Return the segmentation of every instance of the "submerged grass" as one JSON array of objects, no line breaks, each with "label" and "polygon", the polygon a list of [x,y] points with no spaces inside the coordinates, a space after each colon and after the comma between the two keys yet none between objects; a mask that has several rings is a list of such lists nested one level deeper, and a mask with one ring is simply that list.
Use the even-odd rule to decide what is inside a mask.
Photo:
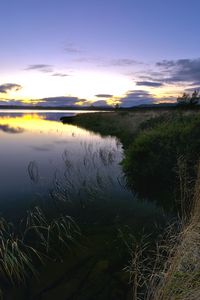
[{"label": "submerged grass", "polygon": [[27,216],[17,224],[13,224],[2,218],[0,220],[0,280],[1,278],[0,287],[2,292],[10,287],[10,285],[25,285],[28,278],[38,275],[38,267],[47,259],[54,258],[58,259],[59,255],[61,255],[63,250],[70,246],[70,243],[74,241],[75,235],[80,234],[79,229],[70,217],[66,216],[61,216],[58,218],[50,220],[39,207],[36,207],[32,210],[27,212]]}]

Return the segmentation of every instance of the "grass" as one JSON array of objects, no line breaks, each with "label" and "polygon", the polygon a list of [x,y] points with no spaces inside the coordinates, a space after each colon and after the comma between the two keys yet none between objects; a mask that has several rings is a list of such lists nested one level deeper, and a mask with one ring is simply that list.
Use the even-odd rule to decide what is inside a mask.
[{"label": "grass", "polygon": [[[52,183],[51,196],[58,212],[65,214],[65,212],[71,215],[76,214],[83,233],[81,240],[89,249],[79,249],[82,255],[83,251],[91,256],[89,261],[98,266],[91,269],[93,276],[82,278],[80,283],[74,284],[76,273],[83,272],[78,269],[82,269],[79,252],[74,258],[72,254],[68,259],[69,252],[76,253],[78,252],[76,244],[64,257],[63,264],[57,264],[56,268],[57,272],[55,275],[55,263],[48,262],[49,257],[56,259],[62,255],[63,250],[70,246],[76,236],[76,228],[70,218],[64,219],[53,210],[54,220],[50,217],[52,210],[52,201],[48,201],[48,206],[49,216],[38,207],[31,211],[28,211],[25,219],[15,229],[12,225],[10,229],[11,236],[16,237],[22,243],[18,245],[19,255],[13,254],[16,259],[16,265],[21,254],[25,257],[27,253],[28,266],[23,266],[22,272],[16,271],[23,276],[23,280],[18,280],[12,273],[12,285],[21,284],[21,291],[26,290],[25,286],[28,286],[29,290],[32,295],[40,293],[38,287],[40,283],[35,283],[36,289],[30,287],[30,281],[34,281],[34,276],[38,276],[41,282],[42,280],[41,289],[45,291],[46,286],[51,287],[54,293],[59,292],[60,287],[62,280],[71,289],[77,290],[75,294],[88,293],[86,286],[90,285],[90,291],[91,295],[100,293],[105,281],[113,286],[112,294],[123,293],[125,294],[129,292],[128,281],[128,275],[124,276],[122,269],[127,258],[126,252],[117,237],[117,227],[124,225],[124,215],[126,215],[126,224],[134,222],[134,231],[137,225],[139,235],[140,226],[135,224],[130,211],[133,198],[130,192],[131,202],[127,203],[126,192],[123,182],[117,175],[113,176],[113,171],[109,177],[109,170],[115,170],[115,167],[120,157],[117,148],[113,147],[113,143],[106,145],[98,145],[90,143],[83,143],[82,148],[83,156],[78,161],[72,161],[73,153],[67,150],[62,154],[63,164],[63,168],[59,168]],[[31,181],[37,182],[38,175],[36,162],[29,163],[29,174]],[[110,191],[116,189],[119,194],[119,187],[122,191],[124,195],[120,198],[116,193],[113,200]],[[35,252],[33,253],[24,247],[24,245],[30,246]],[[10,278],[5,273],[4,276],[8,282],[11,282]],[[69,267],[72,259],[75,269]],[[111,292],[109,285],[107,289],[104,294]],[[84,272],[88,267],[87,262],[84,265]],[[49,266],[47,273],[46,270],[49,264],[53,265],[52,270]],[[52,298],[48,289],[47,295]],[[79,290],[79,284],[84,286]],[[41,264],[45,263],[45,269]],[[67,279],[63,274],[67,273]],[[55,213],[58,217],[55,220]],[[110,266],[105,268],[105,264]],[[6,259],[7,251],[4,256]],[[34,269],[32,271],[29,266]],[[94,283],[94,275],[96,279]],[[57,280],[61,277],[61,281]],[[67,223],[65,227],[65,220]]]},{"label": "grass", "polygon": [[120,112],[114,111],[116,112],[97,113],[93,113],[81,114],[77,115],[71,119],[66,118],[62,118],[62,121],[67,123],[70,120],[71,123],[78,126],[100,134],[105,136],[107,135],[114,136],[119,138],[125,148],[127,148],[133,139],[138,130],[139,126],[145,121],[161,114],[165,114],[167,112],[147,111],[142,112],[144,113],[139,112],[119,111]]},{"label": "grass", "polygon": [[[192,116],[186,111],[182,113],[163,111],[152,111],[134,112],[125,111],[80,115],[76,116],[71,122],[104,135],[110,135],[118,137],[126,150],[125,154],[124,167],[135,186],[134,177],[140,182],[150,179],[157,184],[160,178],[164,180],[162,186],[174,184],[178,173],[180,177],[178,181],[182,206],[182,217],[187,205],[187,201],[191,199],[191,189],[188,193],[188,181],[191,181],[191,174],[195,173],[194,169],[197,162],[200,142],[198,129],[200,124],[199,116]],[[199,262],[200,236],[199,189],[200,179],[197,180],[194,205],[188,222],[180,234],[170,232],[159,247],[157,253],[151,253],[152,249],[145,240],[140,242],[135,241],[130,245],[124,240],[130,256],[130,264],[125,270],[130,274],[130,278],[133,288],[133,299],[177,300],[182,299],[200,299],[200,266]],[[25,283],[32,276],[37,276],[37,267],[49,257],[56,259],[62,256],[63,251],[70,246],[79,232],[78,228],[71,218],[62,214],[53,219],[46,215],[39,207],[35,207],[32,211],[28,211],[26,218],[19,223],[17,227],[2,218],[0,222],[0,271],[2,292],[8,283],[17,284]],[[76,188],[71,177],[71,172],[73,168],[67,152],[62,155],[67,171],[65,178],[66,186],[64,186],[55,178],[56,188],[52,197],[57,198],[57,202],[67,201],[67,193]],[[101,148],[97,154],[104,166],[112,164],[115,155],[112,151],[107,152]],[[94,180],[93,190],[85,191],[94,199],[99,192],[100,188],[106,186],[98,175]],[[35,163],[31,162],[28,169],[31,180],[37,182],[38,175]],[[93,157],[89,148],[87,149],[91,160],[84,159],[83,164],[87,167],[95,167]],[[110,262],[106,260],[98,261],[96,268],[101,271],[108,268]],[[94,282],[98,287],[98,276]],[[80,180],[84,180],[79,173]],[[151,259],[155,254],[155,260]],[[89,187],[85,183],[85,188]]]},{"label": "grass", "polygon": [[[177,193],[181,192],[175,188],[180,184],[177,180],[177,175],[179,166],[179,162],[184,158],[187,163],[187,168],[190,173],[190,177],[195,179],[197,168],[195,167],[199,157],[200,147],[200,135],[199,131],[200,121],[199,111],[191,110],[177,110],[170,111],[166,110],[156,111],[151,110],[139,111],[125,111],[79,115],[73,117],[73,124],[77,125],[101,134],[116,136],[122,143],[125,150],[125,157],[122,164],[127,176],[129,185],[144,197],[160,198],[164,189],[166,196],[164,202],[168,196],[174,192]],[[68,122],[66,117],[63,122]],[[180,196],[176,195],[177,199]]]},{"label": "grass", "polygon": [[77,226],[69,216],[61,216],[55,219],[49,220],[42,210],[38,207],[35,207],[32,211],[28,211],[26,217],[17,224],[13,224],[2,218],[0,220],[0,277],[1,279],[0,288],[2,292],[11,285],[26,284],[27,279],[33,276],[37,276],[39,266],[48,258],[58,258],[62,254],[62,250],[66,249],[74,239],[75,235],[79,234],[79,230]]},{"label": "grass", "polygon": [[[123,164],[126,171],[133,186],[139,188],[139,184],[143,183],[142,188],[149,182],[153,185],[155,190],[161,182],[163,192],[166,187],[170,187],[171,196],[174,196],[174,189],[179,191],[177,199],[180,205],[181,219],[178,225],[179,230],[175,226],[175,231],[168,233],[166,238],[162,239],[162,243],[158,247],[158,251],[150,256],[151,263],[149,269],[149,262],[147,253],[146,244],[141,244],[136,247],[134,252],[129,246],[131,260],[127,270],[130,274],[130,278],[133,286],[134,300],[140,299],[153,300],[196,300],[200,299],[200,198],[200,177],[197,173],[200,148],[200,118],[198,111],[180,110],[176,110],[172,112],[165,111],[157,112],[128,112],[100,113],[93,115],[76,116],[73,120],[74,124],[104,135],[112,135],[118,137],[126,150]],[[152,255],[156,256],[152,262]],[[193,193],[196,178],[195,192]]]},{"label": "grass", "polygon": [[156,287],[153,296],[153,297],[148,298],[154,300],[196,300],[200,299],[200,230],[200,174],[198,171],[198,177],[196,183],[194,198],[194,204],[190,217],[180,233],[176,239],[177,241],[175,245],[171,245],[170,255],[165,265],[165,269],[163,273],[162,279]]},{"label": "grass", "polygon": [[173,192],[177,184],[177,174],[178,160],[183,156],[187,162],[189,175],[191,179],[196,177],[197,163],[199,158],[200,146],[200,134],[199,130],[200,122],[200,116],[187,116],[174,115],[166,115],[147,122],[143,124],[142,129],[130,145],[127,151],[123,163],[124,169],[128,176],[129,180],[135,189],[144,193],[156,192],[165,190],[166,191]]}]

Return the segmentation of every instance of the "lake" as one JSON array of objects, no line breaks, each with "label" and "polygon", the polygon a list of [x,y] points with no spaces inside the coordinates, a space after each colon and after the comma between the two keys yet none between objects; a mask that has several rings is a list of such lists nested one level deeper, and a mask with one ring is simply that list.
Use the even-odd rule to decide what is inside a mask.
[{"label": "lake", "polygon": [[[83,279],[82,271],[83,247],[74,261],[80,261],[80,268],[73,271],[72,282],[78,275],[81,281],[74,285],[75,290],[80,283],[81,288],[76,299],[91,299],[83,296],[90,288],[91,298],[98,293],[103,293],[99,299],[107,299],[101,288],[108,283],[115,286],[116,293],[113,299],[128,299],[127,291],[126,284],[120,276],[122,270],[128,263],[129,258],[127,253],[125,237],[139,238],[144,234],[152,233],[156,235],[159,227],[162,228],[165,224],[168,216],[163,208],[154,202],[139,198],[136,193],[126,187],[126,180],[120,163],[123,158],[123,148],[119,140],[113,137],[104,137],[72,125],[64,124],[59,120],[63,116],[69,116],[77,112],[41,111],[0,111],[0,139],[1,143],[0,152],[0,207],[1,215],[14,222],[22,218],[26,211],[36,206],[44,207],[52,216],[54,212],[54,205],[70,216],[76,221],[87,240],[87,247],[89,255],[89,262],[93,262],[92,266],[83,269],[90,268],[88,273],[93,272],[96,277],[98,273],[99,287],[94,286],[92,279],[88,278],[87,284]],[[53,299],[54,291],[58,296],[58,291],[63,283],[62,279],[51,293],[51,298],[49,293],[43,299]],[[42,277],[51,283],[58,278],[50,278],[43,270]],[[43,287],[34,288],[35,294]],[[122,288],[116,288],[120,279]],[[121,293],[119,298],[117,294]]]}]

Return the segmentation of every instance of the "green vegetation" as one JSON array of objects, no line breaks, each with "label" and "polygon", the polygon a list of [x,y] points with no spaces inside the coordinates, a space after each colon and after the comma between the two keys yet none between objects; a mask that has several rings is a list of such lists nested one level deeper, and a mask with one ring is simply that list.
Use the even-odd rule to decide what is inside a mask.
[{"label": "green vegetation", "polygon": [[[200,118],[198,111],[182,110],[177,110],[170,111],[166,110],[125,111],[121,111],[109,113],[99,113],[82,115],[78,115],[72,118],[72,123],[103,135],[112,135],[118,137],[122,143],[125,149],[125,157],[122,163],[125,171],[128,176],[128,182],[135,190],[144,196],[152,194],[154,196],[164,190],[169,193],[176,192],[180,192],[178,178],[178,174],[181,162],[186,161],[187,173],[191,180],[195,179],[196,173],[196,165],[199,159],[200,145],[200,133],[199,129],[200,123]],[[68,122],[67,118],[63,120]]]},{"label": "green vegetation", "polygon": [[[152,255],[150,266],[153,272],[148,272],[149,261],[147,257],[143,255],[143,246],[138,246],[136,250],[131,253],[131,260],[130,265],[127,269],[130,274],[133,286],[134,299],[171,300],[185,300],[192,299],[196,300],[200,298],[200,267],[199,263],[200,239],[200,213],[199,209],[200,203],[200,177],[197,172],[199,163],[200,141],[200,116],[197,110],[180,109],[181,107],[173,111],[155,111],[127,112],[119,111],[114,113],[87,115],[80,115],[73,118],[73,124],[98,132],[103,135],[113,135],[119,138],[125,149],[125,157],[122,164],[128,176],[130,184],[140,192],[144,192],[148,194],[152,191],[157,192],[160,186],[162,193],[158,194],[166,201],[166,190],[170,193],[172,199],[178,198],[180,205],[182,217],[178,227],[183,227],[181,229],[169,234],[169,238],[161,244],[155,257],[155,265],[152,265]],[[139,286],[147,287],[146,292],[141,296]]]},{"label": "green vegetation", "polygon": [[57,218],[49,219],[39,207],[36,207],[32,210],[27,212],[26,217],[17,224],[13,224],[2,218],[0,220],[0,290],[3,296],[4,294],[4,290],[8,290],[17,285],[26,285],[28,279],[33,276],[37,276],[39,267],[48,259],[60,258],[66,250],[74,241],[75,237],[80,234],[79,230],[77,226],[69,216],[60,216]]},{"label": "green vegetation", "polygon": [[[100,134],[116,136],[123,143],[125,154],[122,165],[127,175],[129,185],[144,195],[156,195],[172,206],[174,205],[174,195],[179,200],[182,217],[187,208],[187,223],[178,235],[180,224],[174,226],[176,232],[168,236],[160,246],[157,253],[152,245],[158,234],[153,226],[149,225],[149,231],[154,230],[154,236],[144,241],[139,241],[140,224],[134,223],[133,211],[129,205],[125,229],[116,213],[120,208],[107,205],[105,211],[100,210],[102,200],[99,187],[105,191],[105,185],[103,179],[98,177],[89,183],[84,179],[84,186],[88,199],[88,203],[80,202],[84,210],[85,220],[81,209],[83,236],[79,236],[80,232],[73,220],[64,214],[68,204],[70,208],[70,192],[78,189],[70,176],[71,164],[67,151],[62,155],[66,168],[64,184],[56,178],[54,190],[50,193],[52,198],[59,208],[54,217],[45,215],[41,209],[37,207],[27,212],[27,216],[15,226],[0,218],[0,268],[1,290],[8,292],[12,285],[23,285],[33,292],[36,299],[40,297],[49,297],[52,292],[52,299],[68,293],[71,298],[80,296],[84,299],[93,297],[93,292],[105,299],[111,296],[115,299],[131,299],[131,291],[135,300],[139,299],[160,300],[199,299],[200,274],[199,257],[200,240],[199,235],[199,180],[197,181],[194,201],[192,192],[197,174],[200,146],[200,115],[193,110],[159,110],[125,111],[118,109],[114,112],[86,114],[62,120],[88,129]],[[100,156],[105,165],[112,163],[114,154],[100,151],[93,154],[88,147],[87,156],[84,161],[85,166],[91,165],[95,169],[94,157]],[[84,222],[91,213],[89,202],[94,198],[99,199],[96,209],[106,222],[103,227],[98,221],[91,224]],[[65,252],[68,247],[76,241],[77,235],[82,244],[73,248],[73,253]],[[34,164],[30,163],[28,171],[32,180],[38,179],[34,172]],[[30,284],[30,278],[37,275],[38,267],[40,272],[41,286],[33,280]],[[46,270],[40,270],[41,263],[46,263],[49,258],[54,258],[47,266]],[[64,255],[64,263],[62,267],[57,265],[57,259]],[[123,267],[130,256],[130,264],[120,273],[118,266]],[[129,291],[127,283],[129,278],[133,285],[133,290]],[[77,294],[77,286],[80,291],[80,295]],[[102,285],[107,287],[102,291]]]},{"label": "green vegetation", "polygon": [[89,130],[102,135],[108,135],[115,136],[119,138],[125,148],[128,148],[134,137],[138,131],[139,127],[143,122],[147,120],[166,113],[166,111],[157,111],[145,110],[141,112],[137,111],[132,112],[127,110],[120,110],[110,112],[93,113],[81,114],[77,115],[74,117],[64,117],[60,119],[65,123],[70,123]]},{"label": "green vegetation", "polygon": [[178,182],[178,163],[182,157],[187,163],[187,171],[191,181],[196,178],[196,167],[199,159],[200,147],[200,116],[196,115],[188,116],[176,114],[170,114],[150,120],[140,126],[141,129],[136,137],[130,145],[126,153],[126,156],[123,163],[124,168],[128,175],[129,180],[135,189],[144,193],[164,191],[173,192],[177,186]]}]

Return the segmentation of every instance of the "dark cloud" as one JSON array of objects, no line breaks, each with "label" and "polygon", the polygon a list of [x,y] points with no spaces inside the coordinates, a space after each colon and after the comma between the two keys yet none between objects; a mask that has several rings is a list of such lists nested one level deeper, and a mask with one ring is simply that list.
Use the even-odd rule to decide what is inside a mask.
[{"label": "dark cloud", "polygon": [[61,96],[57,97],[49,97],[41,99],[38,105],[43,106],[61,106],[76,106],[79,101],[83,102],[87,101],[85,99],[81,99],[77,97],[70,97]]},{"label": "dark cloud", "polygon": [[53,72],[53,67],[52,65],[44,64],[32,64],[34,65],[30,65],[24,70],[37,70],[45,73],[49,73]]},{"label": "dark cloud", "polygon": [[193,93],[195,90],[200,91],[200,84],[199,86],[194,88],[195,87],[191,88],[187,88],[183,91],[189,93]]},{"label": "dark cloud", "polygon": [[70,75],[63,73],[62,73],[53,73],[52,76],[59,77],[66,77]]},{"label": "dark cloud", "polygon": [[161,72],[164,76],[162,80],[168,83],[176,83],[181,82],[179,83],[186,82],[191,82],[195,83],[200,81],[200,58],[196,58],[198,59],[189,59],[169,60],[164,60],[160,62],[157,62],[156,66],[160,68]]},{"label": "dark cloud", "polygon": [[11,134],[16,133],[21,133],[25,131],[23,129],[19,127],[15,128],[10,126],[6,124],[7,125],[1,125],[0,123],[0,130],[7,133],[13,133]]},{"label": "dark cloud", "polygon": [[148,92],[144,90],[137,90],[133,91],[129,91],[125,96],[120,99],[119,98],[120,104],[120,106],[125,107],[129,107],[136,106],[144,104],[151,104],[155,102],[155,97],[154,99],[153,95]]},{"label": "dark cloud", "polygon": [[96,101],[92,103],[91,102],[92,106],[97,107],[103,107],[101,106],[106,107],[108,107],[109,106],[106,100],[100,100]]},{"label": "dark cloud", "polygon": [[69,97],[63,96],[60,96],[56,97],[50,97],[39,99],[33,99],[28,103],[23,102],[23,100],[17,100],[11,99],[13,100],[0,99],[0,105],[7,105],[26,106],[40,106],[44,107],[46,106],[55,107],[72,106],[76,106],[80,102],[84,104],[86,101],[85,99],[81,99],[77,97]]},{"label": "dark cloud", "polygon": [[22,86],[18,84],[11,83],[8,83],[0,85],[0,93],[8,93],[8,92],[13,90],[14,91],[18,91],[23,88],[22,87]]},{"label": "dark cloud", "polygon": [[95,97],[102,98],[111,98],[114,96],[110,94],[98,94],[94,96],[97,96]]},{"label": "dark cloud", "polygon": [[141,86],[154,87],[162,87],[164,84],[160,82],[148,81],[137,81],[136,84],[137,86]]},{"label": "dark cloud", "polygon": [[33,65],[29,65],[25,70],[35,70],[45,73],[53,73],[49,75],[52,75],[50,76],[61,77],[65,77],[69,76],[68,74],[59,72],[55,72],[55,71],[52,65],[44,64],[37,64]]},{"label": "dark cloud", "polygon": [[0,105],[4,105],[2,106],[7,105],[20,105],[23,103],[21,101],[12,99],[8,100],[4,99],[0,99]]}]

